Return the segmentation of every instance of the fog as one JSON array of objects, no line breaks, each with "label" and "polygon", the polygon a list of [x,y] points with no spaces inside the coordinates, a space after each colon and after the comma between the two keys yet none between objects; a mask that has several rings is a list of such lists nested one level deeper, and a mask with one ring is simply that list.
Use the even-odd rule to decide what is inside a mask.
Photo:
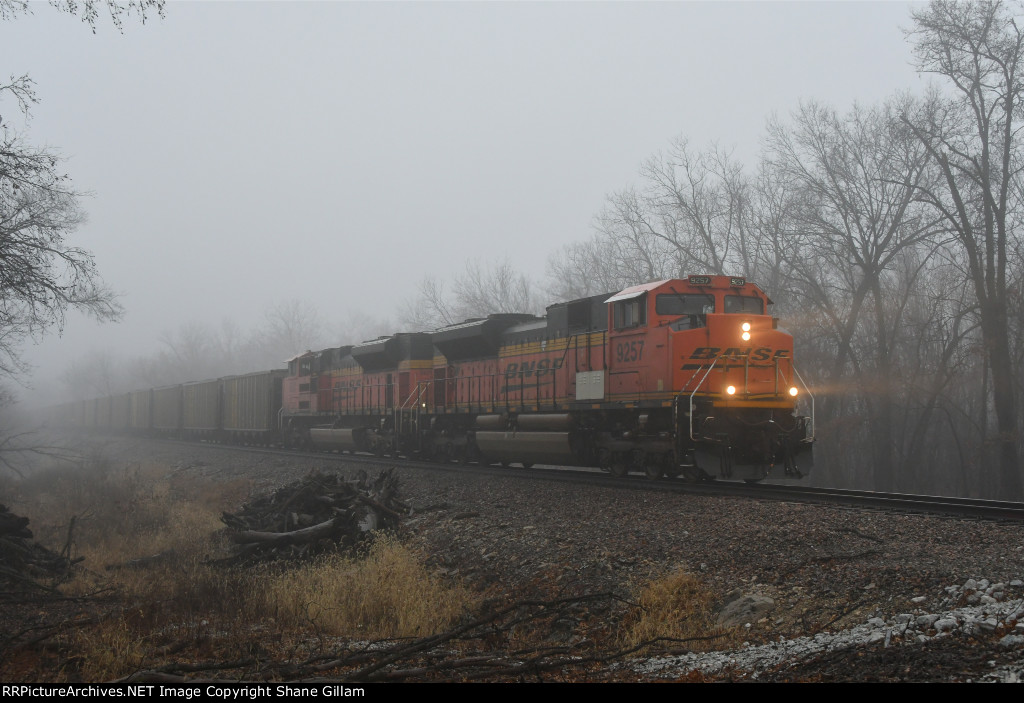
[{"label": "fog", "polygon": [[[76,187],[92,193],[83,204],[90,218],[71,241],[92,251],[105,281],[122,294],[123,322],[103,325],[72,315],[62,336],[51,335],[25,352],[36,371],[26,382],[44,394],[72,361],[93,350],[109,350],[119,357],[151,353],[163,335],[193,321],[214,326],[229,318],[242,329],[253,328],[276,302],[299,299],[314,304],[337,337],[352,312],[392,320],[400,306],[415,298],[418,280],[459,272],[467,261],[503,260],[542,283],[545,259],[560,246],[587,238],[609,192],[630,186],[642,161],[681,134],[700,147],[715,142],[753,163],[769,116],[790,111],[810,96],[846,109],[855,101],[873,102],[897,90],[920,87],[901,28],[909,24],[909,6],[901,3],[271,3],[169,3],[165,18],[126,22],[121,34],[102,15],[94,33],[78,19],[36,2],[32,14],[0,23],[7,74],[31,74],[41,100],[25,130],[31,142],[60,149]],[[20,118],[14,106],[0,102],[0,114],[9,123]]]}]

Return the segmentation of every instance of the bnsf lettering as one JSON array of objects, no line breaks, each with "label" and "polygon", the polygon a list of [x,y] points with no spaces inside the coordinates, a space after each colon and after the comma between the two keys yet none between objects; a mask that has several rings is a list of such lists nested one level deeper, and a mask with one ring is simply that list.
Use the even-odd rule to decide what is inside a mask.
[{"label": "bnsf lettering", "polygon": [[718,356],[733,357],[743,357],[748,356],[754,361],[766,361],[770,359],[780,359],[789,358],[791,351],[783,349],[775,351],[773,355],[771,348],[762,347],[757,349],[749,348],[727,348],[724,352],[719,348],[697,347],[689,357],[689,359],[702,360],[708,360],[717,358]]},{"label": "bnsf lettering", "polygon": [[563,359],[545,359],[538,362],[534,361],[521,363],[511,362],[507,365],[504,374],[506,378],[511,378],[519,376],[526,378],[534,376],[534,374],[539,377],[555,371],[559,369],[563,366]]},{"label": "bnsf lettering", "polygon": [[715,359],[721,350],[720,348],[713,348],[697,347],[689,358],[694,359]]}]

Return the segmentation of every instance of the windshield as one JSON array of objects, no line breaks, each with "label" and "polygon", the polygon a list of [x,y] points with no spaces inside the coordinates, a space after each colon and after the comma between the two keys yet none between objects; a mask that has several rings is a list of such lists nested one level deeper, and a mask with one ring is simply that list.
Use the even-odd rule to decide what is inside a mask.
[{"label": "windshield", "polygon": [[751,296],[726,295],[725,298],[725,313],[741,313],[764,314],[764,306],[762,298]]},{"label": "windshield", "polygon": [[691,315],[714,313],[714,296],[707,294],[659,294],[656,298],[656,313],[660,315]]}]

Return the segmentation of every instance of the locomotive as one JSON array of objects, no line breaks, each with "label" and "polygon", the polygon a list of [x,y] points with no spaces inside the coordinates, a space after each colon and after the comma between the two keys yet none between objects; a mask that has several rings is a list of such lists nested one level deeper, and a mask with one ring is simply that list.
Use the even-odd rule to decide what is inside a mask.
[{"label": "locomotive", "polygon": [[[650,477],[720,478],[759,481],[771,475],[801,479],[813,464],[813,399],[793,362],[793,338],[765,311],[771,302],[764,292],[741,277],[697,275],[682,279],[663,280],[549,306],[544,317],[522,314],[495,314],[424,333],[400,333],[353,345],[308,352],[291,359],[281,385],[280,440],[291,446],[465,462],[596,466],[617,476],[639,471]],[[810,414],[799,414],[798,403],[809,408]]]}]

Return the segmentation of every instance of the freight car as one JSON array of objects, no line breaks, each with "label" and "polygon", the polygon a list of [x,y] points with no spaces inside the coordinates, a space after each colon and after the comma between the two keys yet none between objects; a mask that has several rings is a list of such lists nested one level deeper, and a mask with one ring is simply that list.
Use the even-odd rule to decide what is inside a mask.
[{"label": "freight car", "polygon": [[280,441],[281,383],[286,371],[278,369],[268,371],[135,391],[123,394],[62,404],[49,410],[49,421],[56,426],[208,441],[272,445]]},{"label": "freight car", "polygon": [[736,276],[692,276],[640,285],[625,290],[551,305],[543,318],[527,314],[496,314],[425,333],[400,333],[355,345],[306,352],[290,360],[286,369],[134,392],[122,398],[60,406],[57,416],[76,425],[96,426],[97,410],[114,426],[114,406],[130,429],[219,441],[240,441],[466,462],[532,465],[538,463],[595,466],[620,476],[636,470],[650,477],[739,478],[754,482],[772,475],[801,478],[812,464],[813,399],[793,362],[793,340],[766,311],[771,302],[760,288]]}]

